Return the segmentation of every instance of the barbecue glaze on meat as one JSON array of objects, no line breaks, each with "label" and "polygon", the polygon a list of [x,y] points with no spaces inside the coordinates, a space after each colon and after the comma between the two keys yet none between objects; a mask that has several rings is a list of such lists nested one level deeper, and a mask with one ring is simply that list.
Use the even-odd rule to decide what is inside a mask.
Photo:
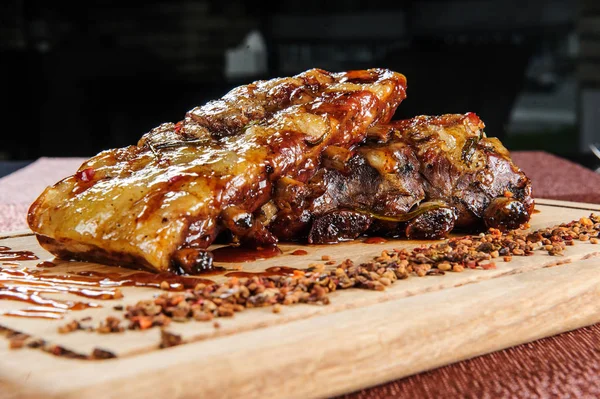
[{"label": "barbecue glaze on meat", "polygon": [[351,149],[332,146],[324,151],[322,166],[306,184],[288,179],[279,181],[274,193],[274,203],[278,209],[269,228],[281,239],[307,238],[310,243],[332,243],[355,238],[364,233],[393,236],[405,236],[416,239],[433,239],[442,237],[455,228],[465,230],[479,230],[492,227],[504,230],[516,228],[528,221],[533,210],[530,181],[511,161],[508,152],[496,138],[487,138],[483,132],[484,124],[474,113],[462,115],[421,116],[406,120],[377,125],[369,130],[367,143]]},{"label": "barbecue glaze on meat", "polygon": [[382,69],[333,73],[315,69],[292,77],[257,82],[234,89],[222,98],[191,110],[182,122],[163,124],[145,135],[136,146],[104,151],[84,163],[77,173],[46,189],[30,208],[28,222],[42,246],[57,256],[155,269],[195,273],[211,266],[211,254],[206,250],[221,231],[229,231],[240,241],[255,245],[275,244],[277,238],[265,227],[275,211],[270,202],[272,193],[282,180],[290,179],[303,184],[312,177],[319,166],[322,152],[331,146],[347,149],[363,141],[370,127],[389,122],[396,108],[405,97],[406,81],[403,75]]},{"label": "barbecue glaze on meat", "polygon": [[251,246],[272,246],[279,240],[297,240],[318,244],[355,239],[363,233],[419,239],[438,239],[453,230],[513,229],[528,221],[534,206],[529,179],[512,163],[508,152],[498,140],[483,134],[484,123],[474,114],[431,116],[419,116],[408,120],[390,121],[397,107],[407,94],[404,75],[381,69],[335,73],[314,69],[293,77],[260,81],[236,88],[222,98],[189,111],[180,123],[165,123],[143,136],[136,146],[105,151],[85,162],[77,173],[46,189],[30,208],[28,222],[42,246],[59,257],[63,257],[194,274],[212,267],[212,256],[207,248],[220,236]]}]

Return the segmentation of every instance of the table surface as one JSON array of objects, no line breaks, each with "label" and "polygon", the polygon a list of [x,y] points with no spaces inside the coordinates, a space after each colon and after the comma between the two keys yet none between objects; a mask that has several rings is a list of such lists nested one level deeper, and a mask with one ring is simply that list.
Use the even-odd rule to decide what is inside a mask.
[{"label": "table surface", "polygon": [[[465,398],[528,397],[600,397],[600,324],[591,326],[467,360],[343,396],[349,398],[409,397],[414,398],[461,397]],[[0,179],[0,232],[26,229],[25,216],[29,205],[45,187],[74,172],[81,162],[81,158],[43,158],[30,164],[0,163],[0,174],[16,171]],[[546,152],[512,152],[513,159],[531,179],[535,197],[582,202],[600,203],[600,174]]]}]

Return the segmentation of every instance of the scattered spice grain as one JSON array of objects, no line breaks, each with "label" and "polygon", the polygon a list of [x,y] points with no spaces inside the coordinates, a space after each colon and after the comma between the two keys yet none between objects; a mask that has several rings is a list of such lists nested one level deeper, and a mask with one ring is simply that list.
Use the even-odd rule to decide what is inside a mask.
[{"label": "scattered spice grain", "polygon": [[182,336],[168,331],[162,328],[161,333],[161,340],[159,346],[161,349],[176,346],[182,344],[183,342]]},{"label": "scattered spice grain", "polygon": [[[514,256],[530,256],[536,251],[544,251],[553,256],[562,255],[568,244],[572,246],[575,239],[597,245],[600,231],[600,216],[592,214],[588,217],[531,232],[520,229],[504,233],[494,228],[475,236],[457,237],[441,242],[409,249],[401,248],[382,252],[371,261],[357,264],[348,259],[327,270],[322,263],[310,264],[306,270],[296,270],[292,275],[278,276],[256,276],[240,278],[232,277],[220,284],[197,284],[195,288],[178,293],[163,293],[152,299],[141,301],[132,306],[127,306],[124,318],[129,321],[128,329],[144,329],[167,326],[172,322],[181,322],[190,320],[209,321],[216,317],[231,317],[237,312],[256,307],[272,306],[274,314],[281,311],[281,305],[304,303],[328,305],[330,293],[341,289],[360,288],[380,291],[400,280],[413,276],[443,275],[445,271],[461,272],[467,269],[492,269],[498,266],[490,259],[501,258],[506,262],[510,262]],[[115,332],[123,329],[118,318],[110,317],[95,331],[102,332]],[[30,337],[16,332],[10,340],[10,347],[21,348]],[[49,350],[45,345],[45,350],[58,355],[79,358],[83,356],[53,345]],[[167,346],[179,342],[176,335],[167,332],[163,329],[161,345]],[[66,332],[77,330],[77,322],[72,322],[62,328]],[[220,329],[220,323],[214,320],[213,326]],[[324,254],[323,260],[330,259]]]},{"label": "scattered spice grain", "polygon": [[61,334],[69,333],[77,330],[81,329],[81,326],[79,322],[75,320],[68,322],[68,323],[58,327],[58,332]]}]

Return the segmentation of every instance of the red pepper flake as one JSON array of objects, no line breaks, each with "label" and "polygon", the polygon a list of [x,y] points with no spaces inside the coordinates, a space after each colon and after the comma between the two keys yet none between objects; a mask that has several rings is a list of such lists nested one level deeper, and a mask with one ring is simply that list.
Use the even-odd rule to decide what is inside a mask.
[{"label": "red pepper flake", "polygon": [[477,262],[473,260],[469,260],[471,261],[467,261],[465,266],[471,269],[475,269],[477,266]]},{"label": "red pepper flake", "polygon": [[153,326],[153,322],[151,317],[149,316],[136,316],[131,318],[132,324],[133,322],[134,326],[138,325],[139,329],[144,330],[149,328]]},{"label": "red pepper flake", "polygon": [[169,303],[172,307],[173,306],[177,305],[184,300],[184,296],[183,295],[180,295],[176,296],[169,298]]},{"label": "red pepper flake", "polygon": [[84,169],[76,173],[76,178],[81,181],[86,182],[92,181],[95,174],[95,169],[90,167],[85,169]]},{"label": "red pepper flake", "polygon": [[305,250],[299,249],[292,252],[291,255],[301,256],[302,255],[306,255],[309,253]]},{"label": "red pepper flake", "polygon": [[183,126],[183,121],[180,121],[175,124],[175,128],[174,129],[175,133],[179,133],[181,130]]}]

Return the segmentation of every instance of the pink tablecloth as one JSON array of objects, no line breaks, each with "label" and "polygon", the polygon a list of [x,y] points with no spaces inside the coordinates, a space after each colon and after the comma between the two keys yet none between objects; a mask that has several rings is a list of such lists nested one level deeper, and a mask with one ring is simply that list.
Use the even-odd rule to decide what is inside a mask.
[{"label": "pink tablecloth", "polygon": [[83,158],[41,158],[28,166],[0,179],[0,232],[22,230],[27,228],[26,219],[27,211],[30,205],[44,189],[46,187],[55,183],[63,178],[72,174],[77,170],[84,160]]}]

